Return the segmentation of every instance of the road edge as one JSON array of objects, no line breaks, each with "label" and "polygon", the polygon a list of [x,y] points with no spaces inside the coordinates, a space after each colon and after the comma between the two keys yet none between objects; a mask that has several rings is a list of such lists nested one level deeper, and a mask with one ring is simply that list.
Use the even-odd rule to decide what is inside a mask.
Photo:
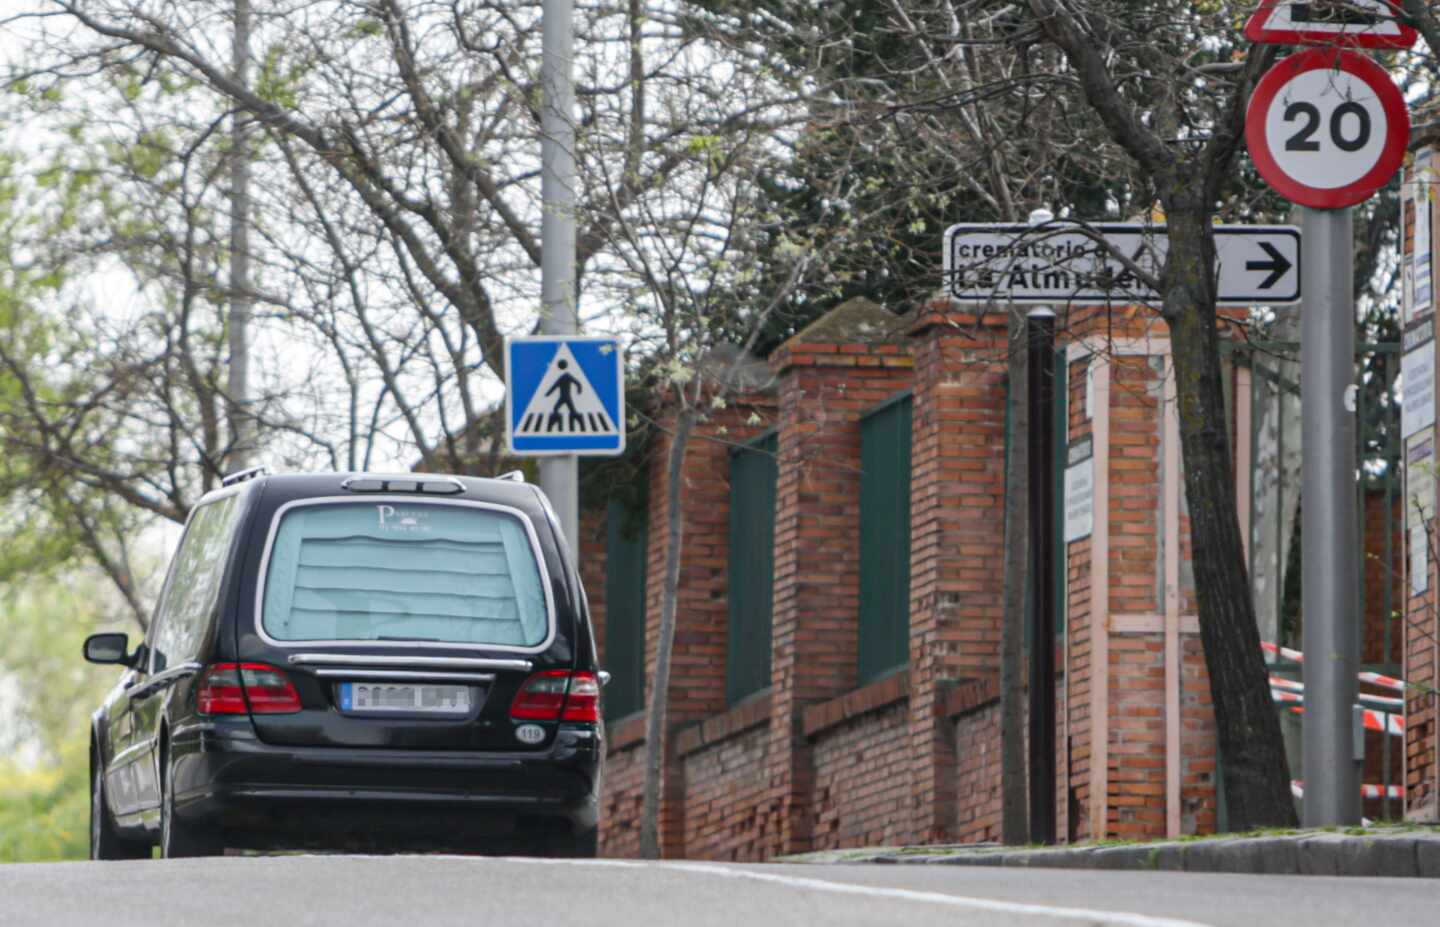
[{"label": "road edge", "polygon": [[965,846],[890,848],[826,852],[787,857],[782,861],[794,863],[936,865],[1205,872],[1262,874],[1426,878],[1440,878],[1440,830],[1356,835],[1332,832],[1317,832],[1288,835],[1185,840],[1149,843],[1048,848],[1007,848],[993,844]]}]

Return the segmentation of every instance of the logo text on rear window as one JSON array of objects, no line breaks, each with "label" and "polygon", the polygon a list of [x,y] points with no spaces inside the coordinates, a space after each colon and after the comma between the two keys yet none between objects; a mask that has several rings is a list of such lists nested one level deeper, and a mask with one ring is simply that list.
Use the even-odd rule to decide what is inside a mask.
[{"label": "logo text on rear window", "polygon": [[423,510],[398,508],[392,505],[382,504],[376,506],[378,511],[378,526],[381,531],[408,533],[419,533],[431,531],[428,522],[431,513]]}]

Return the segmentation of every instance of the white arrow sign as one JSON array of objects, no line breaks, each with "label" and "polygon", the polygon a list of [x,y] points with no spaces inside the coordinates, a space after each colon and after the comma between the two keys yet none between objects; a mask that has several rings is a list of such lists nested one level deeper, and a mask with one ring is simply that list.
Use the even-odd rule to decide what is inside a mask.
[{"label": "white arrow sign", "polygon": [[[1062,222],[1039,226],[1016,224],[958,224],[947,229],[944,248],[944,269],[947,293],[956,301],[968,303],[1012,302],[1025,303],[1153,303],[1161,297],[1143,278],[1158,279],[1169,246],[1164,225],[1104,224],[1083,227]],[[1300,301],[1300,229],[1290,226],[1216,226],[1218,303],[1228,305],[1287,304]]]}]

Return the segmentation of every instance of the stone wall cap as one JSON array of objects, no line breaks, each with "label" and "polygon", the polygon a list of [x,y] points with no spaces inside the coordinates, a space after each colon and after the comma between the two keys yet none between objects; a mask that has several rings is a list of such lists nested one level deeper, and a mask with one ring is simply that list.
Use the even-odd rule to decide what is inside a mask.
[{"label": "stone wall cap", "polygon": [[901,344],[905,342],[905,329],[903,318],[864,297],[854,297],[831,310],[808,325],[781,345],[776,351],[783,351],[802,345],[827,344]]}]

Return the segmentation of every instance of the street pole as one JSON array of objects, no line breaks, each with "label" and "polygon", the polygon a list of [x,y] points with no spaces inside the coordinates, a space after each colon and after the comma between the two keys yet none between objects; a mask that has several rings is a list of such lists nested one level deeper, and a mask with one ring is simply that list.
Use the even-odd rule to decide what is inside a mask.
[{"label": "street pole", "polygon": [[[228,420],[230,427],[230,447],[224,464],[232,473],[251,465],[256,431],[250,407],[249,364],[250,326],[253,304],[250,292],[250,153],[248,148],[249,116],[237,105],[232,121],[230,251],[230,290],[228,327],[229,361],[227,372]],[[250,62],[251,0],[235,0],[233,10],[232,62],[234,79],[241,87],[248,87]]]},{"label": "street pole", "polygon": [[1029,805],[1030,841],[1050,845],[1056,842],[1055,639],[1056,632],[1054,567],[1055,488],[1054,415],[1055,401],[1055,313],[1047,307],[1036,307],[1027,316],[1028,376],[1028,475],[1030,542],[1030,589],[1033,613],[1029,668]]},{"label": "street pole", "polygon": [[[574,93],[572,79],[573,53],[573,0],[544,0],[542,11],[542,279],[541,334],[572,335],[578,331],[576,277]],[[571,455],[541,459],[539,484],[553,506],[572,553],[578,563],[578,457]]]},{"label": "street pole", "polygon": [[1349,390],[1354,381],[1353,233],[1351,208],[1321,209],[1302,207],[1302,288],[1305,295],[1301,323],[1302,443],[1302,594],[1305,707],[1303,730],[1304,826],[1312,827],[1360,824],[1359,777],[1354,749],[1357,658],[1356,604],[1358,584],[1355,472],[1355,418]]}]

